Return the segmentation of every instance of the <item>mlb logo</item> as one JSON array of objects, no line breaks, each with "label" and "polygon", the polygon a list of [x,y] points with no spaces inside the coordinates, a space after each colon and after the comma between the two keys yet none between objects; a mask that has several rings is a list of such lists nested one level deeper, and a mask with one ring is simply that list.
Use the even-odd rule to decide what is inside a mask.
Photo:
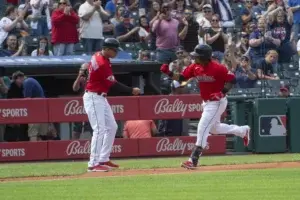
[{"label": "mlb logo", "polygon": [[284,115],[263,115],[259,117],[259,135],[262,137],[284,136],[286,136],[286,116]]}]

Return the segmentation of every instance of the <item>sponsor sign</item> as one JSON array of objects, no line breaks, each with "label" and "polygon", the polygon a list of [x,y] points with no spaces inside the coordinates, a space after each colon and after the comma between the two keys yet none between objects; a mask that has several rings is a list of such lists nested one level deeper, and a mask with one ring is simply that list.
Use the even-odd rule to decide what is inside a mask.
[{"label": "sponsor sign", "polygon": [[259,135],[262,137],[267,137],[282,136],[286,136],[287,133],[286,128],[286,115],[261,115],[259,118]]},{"label": "sponsor sign", "polygon": [[[172,137],[158,138],[140,139],[139,142],[139,155],[142,156],[172,156],[189,155],[191,152],[194,146],[196,141],[196,137],[191,137],[185,136],[187,137]],[[209,145],[209,149],[204,152],[204,154],[224,154],[226,151],[226,137],[224,136],[209,136],[208,139]]]},{"label": "sponsor sign", "polygon": [[12,99],[8,100],[0,100],[0,124],[6,124],[37,123],[48,122],[48,110],[47,99]]},{"label": "sponsor sign", "polygon": [[202,103],[201,97],[198,95],[182,95],[178,96],[150,96],[140,97],[140,119],[172,119],[193,118],[200,118],[202,109],[201,103]]},{"label": "sponsor sign", "polygon": [[[74,98],[57,98],[49,100],[49,122],[77,122],[88,121],[87,116],[84,107],[82,98],[78,97]],[[122,120],[139,119],[139,102],[138,98],[134,97],[126,97],[126,99],[119,97],[112,97],[108,99],[110,105],[115,116],[116,120]]]},{"label": "sponsor sign", "polygon": [[[22,142],[0,143],[0,162],[15,161],[47,160],[57,160],[88,159],[90,154],[91,144],[89,140],[75,140],[73,141],[56,141],[34,142]],[[197,137],[191,137],[185,136],[183,137],[154,138],[138,139],[115,139],[114,145],[113,145],[111,157],[114,158],[124,158],[144,156],[173,156],[190,155]],[[225,154],[226,150],[226,136],[209,136],[208,139],[210,149],[204,152],[204,154]]]},{"label": "sponsor sign", "polygon": [[10,143],[2,142],[4,143],[0,143],[0,161],[6,161],[4,162],[11,161],[31,161],[36,160],[34,161],[41,160],[46,160],[48,157],[47,152],[48,154],[48,150],[47,147],[48,143],[46,142],[8,142]]},{"label": "sponsor sign", "polygon": [[[75,140],[73,141],[49,141],[48,150],[49,159],[85,159],[89,158],[91,147],[91,142],[88,140]],[[112,151],[112,157],[126,157],[137,156],[138,154],[138,140],[132,139],[115,139],[114,146],[113,144]]]}]

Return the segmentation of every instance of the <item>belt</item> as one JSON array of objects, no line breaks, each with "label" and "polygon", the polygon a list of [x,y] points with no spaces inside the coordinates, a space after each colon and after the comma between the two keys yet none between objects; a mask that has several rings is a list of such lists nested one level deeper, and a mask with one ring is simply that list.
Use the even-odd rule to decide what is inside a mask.
[{"label": "belt", "polygon": [[93,92],[86,90],[84,91],[87,93],[94,93],[100,96],[105,97],[107,96],[107,93],[101,92]]}]

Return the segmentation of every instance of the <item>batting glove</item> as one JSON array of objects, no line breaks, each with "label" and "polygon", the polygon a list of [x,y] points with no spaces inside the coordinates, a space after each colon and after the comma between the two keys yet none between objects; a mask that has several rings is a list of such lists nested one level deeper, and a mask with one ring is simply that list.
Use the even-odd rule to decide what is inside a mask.
[{"label": "batting glove", "polygon": [[214,93],[210,95],[210,100],[213,101],[219,101],[221,99],[225,96],[222,92],[217,92],[219,93]]}]

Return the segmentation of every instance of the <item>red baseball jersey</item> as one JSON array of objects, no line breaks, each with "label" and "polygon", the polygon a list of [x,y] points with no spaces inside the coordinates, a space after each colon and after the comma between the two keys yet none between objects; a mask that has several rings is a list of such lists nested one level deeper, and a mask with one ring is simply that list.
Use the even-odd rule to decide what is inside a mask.
[{"label": "red baseball jersey", "polygon": [[111,64],[109,59],[105,57],[99,52],[97,52],[92,56],[91,61],[88,68],[89,74],[86,86],[86,90],[87,90],[91,92],[102,93],[108,93],[108,92],[111,87],[116,81],[116,80],[113,74]]},{"label": "red baseball jersey", "polygon": [[210,99],[210,95],[214,93],[218,93],[221,92],[224,87],[225,83],[231,81],[235,78],[234,74],[229,71],[228,70],[225,66],[215,61],[211,61],[208,65],[209,66],[203,66],[199,64],[192,64],[187,67],[182,73],[182,74],[185,78],[187,80],[191,78],[195,78],[198,82],[199,87],[200,91],[200,94],[203,100],[206,101]]}]

